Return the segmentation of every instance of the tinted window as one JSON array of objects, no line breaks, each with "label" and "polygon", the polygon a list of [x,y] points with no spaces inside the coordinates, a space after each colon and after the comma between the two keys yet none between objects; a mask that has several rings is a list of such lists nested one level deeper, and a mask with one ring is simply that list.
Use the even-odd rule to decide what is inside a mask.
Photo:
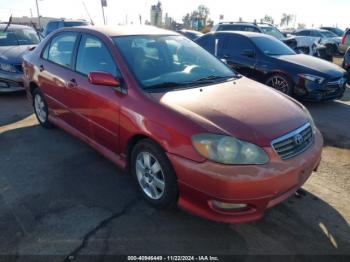
[{"label": "tinted window", "polygon": [[197,43],[202,47],[211,53],[214,54],[214,51],[215,43],[213,35],[206,35],[201,37],[195,41]]},{"label": "tinted window", "polygon": [[88,23],[87,22],[79,21],[65,21],[64,23],[63,21],[63,26],[66,27],[82,26],[88,25]]},{"label": "tinted window", "polygon": [[315,31],[311,31],[310,34],[312,37],[321,37],[323,36],[319,33],[321,32]]},{"label": "tinted window", "polygon": [[[77,35],[74,33],[62,33],[64,34],[60,34],[52,39],[48,52],[47,59],[53,62],[66,67],[70,67],[71,66],[72,56]],[[45,50],[44,52],[43,56],[44,54],[45,56]]]},{"label": "tinted window", "polygon": [[263,32],[264,33],[274,37],[276,37],[276,38],[281,40],[282,39],[286,37],[276,28],[274,27],[269,27],[263,26],[265,27],[260,27]]},{"label": "tinted window", "polygon": [[247,25],[234,24],[230,25],[232,24],[228,25],[222,25],[218,27],[218,31],[246,31],[255,32],[259,32],[261,31],[257,28],[256,27]]},{"label": "tinted window", "polygon": [[49,22],[47,25],[46,29],[48,33],[49,33],[57,29],[58,27],[58,22]]},{"label": "tinted window", "polygon": [[76,63],[76,71],[86,75],[91,72],[95,72],[97,71],[110,73],[118,78],[119,74],[117,72],[117,68],[115,63],[113,59],[106,46],[98,39],[92,36],[84,35],[80,42]]},{"label": "tinted window", "polygon": [[267,55],[273,56],[274,55],[294,55],[295,53],[292,49],[282,42],[274,38],[270,37],[252,37],[251,40],[253,41],[260,51]]},{"label": "tinted window", "polygon": [[330,31],[322,31],[320,34],[325,37],[331,38],[336,37],[338,36],[334,33]]},{"label": "tinted window", "polygon": [[26,29],[13,30],[9,30],[5,32],[1,31],[0,32],[0,46],[5,46],[24,45],[32,45],[37,44],[39,43],[39,39],[37,34],[34,30],[29,28],[24,28]]},{"label": "tinted window", "polygon": [[185,37],[181,36],[146,35],[148,36],[124,36],[114,37],[113,39],[128,65],[131,70],[143,88],[148,89],[160,88],[164,87],[171,88],[175,86],[187,86],[196,85],[197,81],[211,77],[217,77],[221,79],[234,77],[234,73],[225,65],[216,58],[201,48],[192,41]]},{"label": "tinted window", "polygon": [[243,51],[248,49],[253,50],[255,49],[253,44],[251,43],[249,39],[243,36],[238,35],[234,35],[218,34],[216,38],[218,39],[218,53],[219,57],[227,55],[230,56],[240,56]]},{"label": "tinted window", "polygon": [[310,36],[310,31],[306,30],[302,31],[300,31],[296,33],[296,35],[303,36]]}]

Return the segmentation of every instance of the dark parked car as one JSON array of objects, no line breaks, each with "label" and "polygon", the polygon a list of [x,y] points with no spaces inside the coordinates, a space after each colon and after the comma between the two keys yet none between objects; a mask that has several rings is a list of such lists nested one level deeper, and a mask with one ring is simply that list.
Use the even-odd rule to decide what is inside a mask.
[{"label": "dark parked car", "polygon": [[198,31],[192,30],[181,29],[183,30],[176,31],[179,33],[185,36],[191,40],[194,40],[199,37],[203,35],[204,34]]},{"label": "dark parked car", "polygon": [[299,103],[283,94],[234,72],[212,55],[187,38],[174,32],[151,27],[77,27],[61,29],[47,38],[32,52],[27,53],[24,58],[25,81],[28,97],[33,99],[34,110],[40,124],[44,127],[58,126],[89,144],[121,168],[128,168],[144,198],[155,207],[166,208],[178,205],[191,212],[209,219],[233,223],[260,219],[266,209],[274,206],[295,193],[305,182],[317,167],[320,161],[323,142],[322,137],[307,109]]},{"label": "dark parked car", "polygon": [[258,23],[238,22],[221,22],[213,27],[211,31],[211,32],[222,31],[238,31],[253,32],[262,33],[273,36],[274,37],[283,42],[293,49],[297,49],[297,43],[296,39],[292,36],[287,36],[276,28],[276,27],[270,24],[264,23]]},{"label": "dark parked car", "polygon": [[246,76],[273,87],[286,94],[292,95],[304,100],[312,100],[316,101],[341,98],[345,90],[347,74],[343,69],[332,63],[311,56],[300,54],[296,54],[293,50],[283,43],[275,38],[264,34],[245,32],[218,32],[206,34],[195,41],[207,50],[221,59],[225,59],[229,66]]},{"label": "dark parked car", "polygon": [[332,32],[338,36],[338,37],[342,37],[344,35],[344,31],[342,29],[335,27],[322,27],[319,29],[327,30]]},{"label": "dark parked car", "polygon": [[6,24],[0,24],[0,93],[19,91],[24,90],[23,84],[22,57],[25,52],[39,43],[40,41],[36,31],[32,28],[27,26],[17,25],[12,24],[8,26],[8,28]]},{"label": "dark parked car", "polygon": [[342,38],[341,42],[339,46],[339,49],[340,53],[345,53],[348,48],[349,46],[350,48],[350,29],[347,29]]},{"label": "dark parked car", "polygon": [[67,27],[81,26],[85,26],[90,25],[90,23],[84,20],[69,20],[61,19],[59,20],[55,20],[49,21],[45,28],[43,32],[43,36],[45,37],[51,33],[52,32],[60,28]]},{"label": "dark parked car", "polygon": [[[347,70],[348,74],[349,75],[350,75],[350,46],[344,56],[343,63],[343,65],[342,63],[344,69]],[[348,83],[350,84],[350,78],[349,76]]]}]

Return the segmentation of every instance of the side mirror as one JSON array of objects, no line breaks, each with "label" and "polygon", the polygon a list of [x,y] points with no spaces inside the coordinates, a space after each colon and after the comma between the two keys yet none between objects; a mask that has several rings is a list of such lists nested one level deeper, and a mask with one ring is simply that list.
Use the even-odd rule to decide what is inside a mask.
[{"label": "side mirror", "polygon": [[88,75],[88,79],[91,84],[96,85],[108,86],[115,87],[119,87],[120,85],[120,81],[113,76],[112,74],[104,72],[90,72]]},{"label": "side mirror", "polygon": [[250,57],[251,58],[255,57],[255,51],[251,49],[245,49],[247,50],[243,50],[241,53],[242,56]]},{"label": "side mirror", "polygon": [[221,59],[220,59],[223,63],[228,64],[227,59],[223,58]]}]

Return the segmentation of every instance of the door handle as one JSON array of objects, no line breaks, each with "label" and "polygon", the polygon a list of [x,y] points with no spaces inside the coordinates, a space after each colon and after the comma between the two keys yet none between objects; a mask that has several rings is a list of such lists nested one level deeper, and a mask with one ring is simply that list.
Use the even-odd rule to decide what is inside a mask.
[{"label": "door handle", "polygon": [[71,88],[77,87],[77,82],[74,78],[72,79],[68,82],[68,87]]},{"label": "door handle", "polygon": [[42,72],[45,70],[43,65],[40,65],[39,67],[39,71]]}]

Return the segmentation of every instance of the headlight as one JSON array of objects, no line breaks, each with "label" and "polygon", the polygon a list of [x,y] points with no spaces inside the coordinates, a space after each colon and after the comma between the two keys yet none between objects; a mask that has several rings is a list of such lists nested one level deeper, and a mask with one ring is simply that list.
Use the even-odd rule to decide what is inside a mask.
[{"label": "headlight", "polygon": [[316,126],[312,116],[311,115],[308,109],[304,107],[303,110],[311,126],[313,133],[317,132],[316,131]]},{"label": "headlight", "polygon": [[1,63],[0,64],[0,70],[8,72],[12,72],[13,73],[17,72],[16,68],[12,65],[11,64]]},{"label": "headlight", "polygon": [[315,82],[319,84],[322,84],[324,80],[324,78],[322,77],[317,76],[308,74],[302,74],[298,75],[302,78],[303,78],[310,81]]},{"label": "headlight", "polygon": [[251,164],[255,165],[264,164],[268,162],[269,158],[263,149],[253,144],[246,142],[240,140],[233,137],[211,134],[200,134],[192,137],[193,146],[199,154],[206,158],[215,162],[226,164]]}]

